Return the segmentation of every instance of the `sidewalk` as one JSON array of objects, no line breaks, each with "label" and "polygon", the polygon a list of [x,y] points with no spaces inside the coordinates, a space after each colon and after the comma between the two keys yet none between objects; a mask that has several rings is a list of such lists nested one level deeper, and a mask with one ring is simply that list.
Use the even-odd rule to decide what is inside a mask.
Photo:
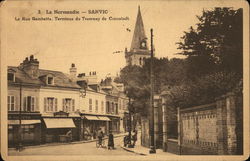
[{"label": "sidewalk", "polygon": [[[95,139],[91,140],[77,141],[69,142],[65,142],[59,143],[61,142],[49,143],[37,145],[25,146],[25,149],[34,148],[42,147],[51,146],[65,145],[74,144],[79,144],[84,143],[95,142],[99,139]],[[119,133],[121,134],[114,134],[114,138],[119,137],[125,136],[127,134],[123,133]],[[107,135],[106,137],[105,135],[104,139],[108,139]],[[7,148],[10,149],[17,149],[15,148]]]},{"label": "sidewalk", "polygon": [[[155,155],[153,154],[149,154],[149,148],[148,148],[141,146],[141,139],[137,139],[139,140],[137,141],[135,147],[133,148],[124,147],[123,145],[119,145],[122,146],[120,147],[127,151],[137,154],[142,155]],[[165,152],[164,153],[162,149],[161,149],[156,149],[156,154],[159,155],[174,155],[176,154]],[[138,138],[141,138],[141,134],[139,131],[138,136]]]}]

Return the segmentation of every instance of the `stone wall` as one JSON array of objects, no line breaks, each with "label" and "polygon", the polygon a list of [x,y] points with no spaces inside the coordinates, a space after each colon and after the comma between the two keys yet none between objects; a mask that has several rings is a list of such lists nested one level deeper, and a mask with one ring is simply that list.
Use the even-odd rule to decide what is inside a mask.
[{"label": "stone wall", "polygon": [[[213,104],[209,104],[180,110],[180,123],[181,127],[180,132],[181,138],[180,143],[181,153],[184,154],[190,154],[188,153],[195,154],[217,154],[217,145],[218,147],[217,138],[217,129],[216,122],[217,124],[216,111],[216,104],[212,103]],[[195,153],[192,151],[196,151]]]},{"label": "stone wall", "polygon": [[236,95],[233,93],[229,93],[216,99],[215,103],[183,109],[179,110],[179,141],[179,146],[181,154],[209,154],[228,155],[243,154],[243,112],[242,95]]}]

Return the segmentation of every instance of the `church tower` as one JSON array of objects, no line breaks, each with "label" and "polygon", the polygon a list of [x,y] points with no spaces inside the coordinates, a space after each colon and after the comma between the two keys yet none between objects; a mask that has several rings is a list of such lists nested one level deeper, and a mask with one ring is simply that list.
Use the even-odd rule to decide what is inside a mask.
[{"label": "church tower", "polygon": [[126,47],[125,51],[126,65],[133,65],[142,66],[144,63],[145,59],[150,57],[150,51],[148,48],[147,38],[145,34],[144,27],[141,14],[140,7],[139,5],[138,10],[137,18],[136,22],[133,37],[130,50],[128,51]]}]

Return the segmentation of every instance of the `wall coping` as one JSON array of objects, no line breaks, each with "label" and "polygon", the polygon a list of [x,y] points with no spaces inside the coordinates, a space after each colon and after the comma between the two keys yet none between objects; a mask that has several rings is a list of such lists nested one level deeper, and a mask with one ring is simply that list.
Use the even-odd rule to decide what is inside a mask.
[{"label": "wall coping", "polygon": [[176,142],[178,143],[178,139],[167,139],[167,141]]},{"label": "wall coping", "polygon": [[216,108],[216,103],[209,103],[211,104],[206,104],[192,107],[188,108],[180,109],[180,112],[193,111],[202,110],[206,109],[211,108],[211,107]]}]

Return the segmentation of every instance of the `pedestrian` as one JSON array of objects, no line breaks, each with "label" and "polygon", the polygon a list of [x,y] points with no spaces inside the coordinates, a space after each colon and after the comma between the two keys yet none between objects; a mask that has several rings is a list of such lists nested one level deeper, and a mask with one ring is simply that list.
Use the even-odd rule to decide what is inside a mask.
[{"label": "pedestrian", "polygon": [[124,148],[125,147],[129,144],[129,134],[125,135],[123,140],[124,144]]},{"label": "pedestrian", "polygon": [[108,149],[112,149],[110,148],[114,149],[114,137],[112,133],[112,131],[110,131],[108,139]]},{"label": "pedestrian", "polygon": [[133,148],[135,146],[137,139],[137,131],[135,130],[132,137],[133,143]]},{"label": "pedestrian", "polygon": [[103,146],[102,143],[102,142],[104,135],[101,128],[100,127],[97,133],[98,141],[99,147],[100,145]]},{"label": "pedestrian", "polygon": [[93,139],[96,139],[96,131],[94,129],[93,134]]},{"label": "pedestrian", "polygon": [[71,142],[72,140],[72,130],[69,130],[66,134],[68,142]]}]

